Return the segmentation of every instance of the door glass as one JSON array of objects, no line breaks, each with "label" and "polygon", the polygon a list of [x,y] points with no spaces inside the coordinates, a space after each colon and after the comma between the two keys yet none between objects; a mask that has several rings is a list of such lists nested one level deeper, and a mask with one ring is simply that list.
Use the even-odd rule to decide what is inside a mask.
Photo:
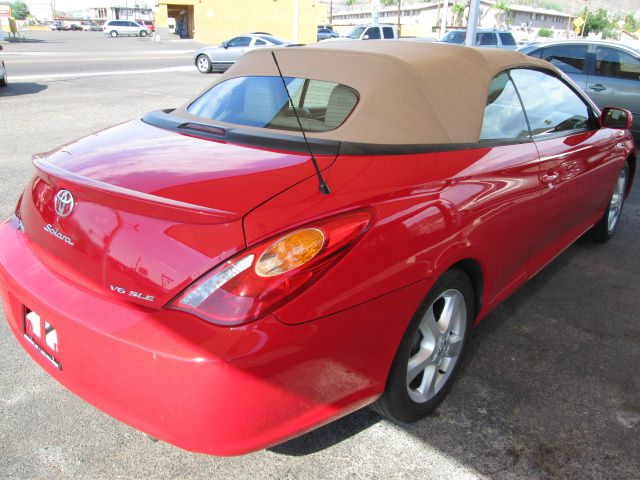
[{"label": "door glass", "polygon": [[383,34],[385,39],[392,39],[394,38],[393,29],[390,27],[383,27]]},{"label": "door glass", "polygon": [[506,73],[504,72],[496,76],[490,84],[484,114],[480,140],[520,139],[529,137],[529,131],[522,107],[513,84]]},{"label": "door glass", "polygon": [[245,47],[250,45],[251,41],[251,37],[236,37],[234,38],[228,42],[228,47]]},{"label": "door glass", "polygon": [[598,46],[596,50],[596,75],[633,80],[640,80],[640,61],[629,54],[623,51],[614,48]]},{"label": "door glass", "polygon": [[537,70],[521,69],[513,69],[510,74],[521,97],[530,126],[533,135],[543,135],[578,129],[585,129],[590,127],[590,120],[589,109],[580,97],[563,82],[555,77]]},{"label": "door glass", "polygon": [[372,28],[369,28],[366,33],[369,37],[369,39],[380,39],[380,32],[378,28],[376,27]]},{"label": "door glass", "polygon": [[484,32],[486,33],[480,33],[480,41],[477,43],[480,45],[497,45],[497,41],[496,37],[494,33],[490,33]]},{"label": "door glass", "polygon": [[268,43],[261,39],[256,39],[255,44],[253,44],[257,46],[264,45],[268,45],[266,44]]},{"label": "door glass", "polygon": [[502,45],[509,46],[515,46],[516,42],[512,34],[507,32],[501,33],[503,32],[499,33],[499,34],[502,44]]},{"label": "door glass", "polygon": [[549,62],[565,73],[579,74],[583,72],[584,65],[587,53],[588,45],[560,45],[543,49],[542,58]]}]

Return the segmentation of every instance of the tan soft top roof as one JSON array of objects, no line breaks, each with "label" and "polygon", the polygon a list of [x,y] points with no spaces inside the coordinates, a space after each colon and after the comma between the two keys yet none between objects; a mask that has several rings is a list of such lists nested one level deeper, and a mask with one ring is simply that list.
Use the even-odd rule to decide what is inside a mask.
[{"label": "tan soft top roof", "polygon": [[[278,72],[271,55],[272,50],[276,55],[283,75],[336,82],[352,87],[360,94],[360,101],[348,119],[338,128],[332,131],[309,133],[315,138],[373,144],[419,144],[474,143],[479,141],[483,115],[490,81],[502,70],[517,67],[531,67],[557,71],[550,63],[512,51],[407,41],[333,41],[298,47],[253,50],[245,55],[215,83],[219,83],[230,78],[246,76],[277,76]],[[187,116],[186,105],[175,112]]]}]

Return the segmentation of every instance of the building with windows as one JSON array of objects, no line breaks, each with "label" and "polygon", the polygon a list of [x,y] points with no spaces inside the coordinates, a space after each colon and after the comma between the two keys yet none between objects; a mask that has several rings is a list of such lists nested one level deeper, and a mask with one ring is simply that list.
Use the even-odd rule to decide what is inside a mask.
[{"label": "building with windows", "polygon": [[153,10],[149,8],[131,7],[115,7],[93,7],[88,9],[87,12],[88,17],[92,20],[103,22],[110,20],[130,20],[135,21],[139,20],[152,21],[154,20],[154,15]]},{"label": "building with windows", "polygon": [[244,0],[240,3],[236,0],[176,0],[175,3],[169,0],[160,0],[156,2],[155,15],[157,31],[161,36],[169,35],[169,25],[175,25],[175,31],[181,30],[183,38],[192,38],[207,43],[218,43],[240,34],[254,32],[264,32],[300,43],[316,42],[317,25],[326,19],[326,8],[316,0]]},{"label": "building with windows", "polygon": [[[510,5],[506,14],[500,15],[500,11],[495,8],[495,2],[487,0],[481,0],[479,11],[479,28],[501,28],[508,27],[520,29],[526,29],[552,28],[558,30],[563,30],[567,28],[568,21],[574,18],[569,14],[553,10],[542,9],[518,5]],[[398,10],[397,5],[385,6],[377,6],[375,2],[364,3],[334,5],[328,22],[333,24],[340,33],[344,33],[354,25],[379,22],[398,24]],[[432,36],[440,26],[445,1],[440,1],[413,3],[404,0],[401,5],[400,15],[401,35],[406,36]],[[452,7],[457,3],[453,0],[448,0],[447,15],[447,28],[461,28],[465,26],[468,10],[457,16]]]}]

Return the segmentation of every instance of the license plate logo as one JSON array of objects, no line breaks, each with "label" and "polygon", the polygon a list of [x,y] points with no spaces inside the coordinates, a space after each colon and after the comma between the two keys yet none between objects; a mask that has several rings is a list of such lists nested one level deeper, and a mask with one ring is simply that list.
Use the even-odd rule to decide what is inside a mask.
[{"label": "license plate logo", "polygon": [[43,320],[36,312],[30,311],[25,309],[25,313],[23,319],[23,335],[26,340],[50,362],[58,369],[62,369],[58,360],[58,337],[57,332],[53,326],[48,322]]}]

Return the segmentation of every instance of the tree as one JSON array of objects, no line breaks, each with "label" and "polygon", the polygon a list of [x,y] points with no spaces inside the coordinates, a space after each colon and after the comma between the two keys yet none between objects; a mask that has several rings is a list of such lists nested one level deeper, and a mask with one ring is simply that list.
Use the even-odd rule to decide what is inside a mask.
[{"label": "tree", "polygon": [[497,0],[492,8],[496,9],[495,18],[495,24],[496,28],[502,27],[505,23],[506,14],[510,9],[510,5],[507,0]]},{"label": "tree", "polygon": [[455,3],[451,8],[455,26],[462,26],[462,23],[465,10],[465,6],[466,5],[462,4]]},{"label": "tree", "polygon": [[639,30],[640,30],[640,20],[636,19],[634,15],[633,14],[629,14],[625,17],[624,22],[624,30],[628,32],[635,32]]},{"label": "tree", "polygon": [[12,15],[15,19],[19,20],[23,20],[27,18],[30,14],[28,7],[24,2],[20,0],[15,0],[11,5],[11,9]]},{"label": "tree", "polygon": [[608,14],[606,10],[602,8],[599,8],[596,13],[585,11],[583,17],[586,16],[586,23],[584,29],[584,34],[585,36],[592,32],[597,33],[601,33],[606,30],[610,30],[616,28],[615,22],[610,21],[608,18]]}]

